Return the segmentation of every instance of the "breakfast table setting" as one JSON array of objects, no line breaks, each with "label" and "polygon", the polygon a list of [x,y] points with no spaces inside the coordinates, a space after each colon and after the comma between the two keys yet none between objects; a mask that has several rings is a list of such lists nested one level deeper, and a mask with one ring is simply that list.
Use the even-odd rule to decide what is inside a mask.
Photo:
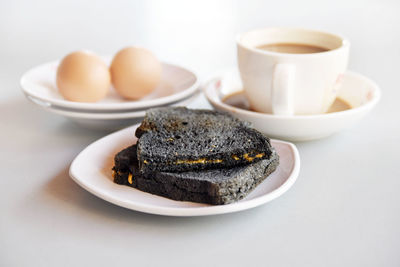
[{"label": "breakfast table setting", "polygon": [[400,4],[395,1],[339,1],[328,3],[312,0],[271,2],[255,1],[137,1],[55,2],[44,0],[37,3],[20,0],[1,2],[0,7],[0,77],[1,167],[0,266],[243,266],[400,266],[400,172],[396,162],[400,144],[400,92],[397,88],[397,63],[400,59]]}]

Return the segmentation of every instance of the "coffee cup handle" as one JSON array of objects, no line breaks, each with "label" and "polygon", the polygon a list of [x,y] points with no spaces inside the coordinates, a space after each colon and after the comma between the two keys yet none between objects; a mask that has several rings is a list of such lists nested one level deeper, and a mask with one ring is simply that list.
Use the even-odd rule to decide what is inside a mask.
[{"label": "coffee cup handle", "polygon": [[284,63],[275,65],[274,71],[272,79],[271,101],[272,107],[272,113],[275,115],[294,115],[294,105],[293,101],[294,89],[294,82],[296,69],[294,64],[286,64]]}]

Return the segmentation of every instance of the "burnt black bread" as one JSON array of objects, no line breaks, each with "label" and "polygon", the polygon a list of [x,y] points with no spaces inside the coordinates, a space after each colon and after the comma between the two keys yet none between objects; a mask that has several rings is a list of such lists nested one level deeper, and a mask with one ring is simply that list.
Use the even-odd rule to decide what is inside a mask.
[{"label": "burnt black bread", "polygon": [[249,126],[247,122],[240,121],[228,114],[211,110],[193,110],[182,107],[173,108],[169,107],[148,110],[142,123],[137,129],[135,134],[138,138],[138,152],[139,168],[143,173],[154,171],[177,172],[217,168],[226,168],[243,165],[270,158],[272,152],[269,138]]},{"label": "burnt black bread", "polygon": [[176,173],[166,172],[151,172],[144,174],[139,171],[136,149],[136,144],[119,152],[115,157],[115,165],[113,169],[114,182],[119,184],[126,185],[136,188],[142,191],[166,197],[175,200],[205,203],[217,205],[222,204],[228,204],[239,200],[243,198],[250,192],[270,174],[275,170],[279,163],[279,157],[273,149],[269,159],[265,159],[249,164],[228,169],[217,169]]}]

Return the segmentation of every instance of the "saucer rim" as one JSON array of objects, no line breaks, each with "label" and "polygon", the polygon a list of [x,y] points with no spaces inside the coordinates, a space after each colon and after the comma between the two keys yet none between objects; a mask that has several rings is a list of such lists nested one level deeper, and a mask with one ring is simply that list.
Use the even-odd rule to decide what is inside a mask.
[{"label": "saucer rim", "polygon": [[353,71],[348,70],[343,75],[348,75],[355,76],[359,79],[364,80],[370,84],[373,88],[372,92],[373,92],[371,100],[357,107],[352,108],[347,110],[329,113],[318,114],[302,115],[277,115],[247,110],[235,107],[224,103],[219,96],[217,101],[208,93],[210,86],[212,82],[218,79],[222,79],[223,74],[213,76],[213,77],[207,80],[202,88],[203,93],[210,102],[215,105],[220,106],[225,110],[229,110],[232,112],[238,113],[259,118],[278,119],[280,120],[285,119],[296,119],[303,120],[325,118],[341,116],[345,116],[351,113],[357,113],[361,111],[370,109],[376,105],[379,101],[382,93],[380,88],[374,81],[367,77],[363,75]]},{"label": "saucer rim", "polygon": [[[111,120],[132,119],[143,118],[147,110],[146,108],[139,110],[128,110],[109,112],[94,112],[83,110],[77,110],[65,109],[58,107],[56,107],[48,103],[38,103],[37,99],[33,97],[27,95],[28,100],[39,106],[49,112],[69,118],[76,119],[102,120]],[[172,103],[162,106],[158,106],[152,107],[179,106],[186,106],[196,100],[199,96],[199,90],[194,93],[194,94],[182,99]]]}]

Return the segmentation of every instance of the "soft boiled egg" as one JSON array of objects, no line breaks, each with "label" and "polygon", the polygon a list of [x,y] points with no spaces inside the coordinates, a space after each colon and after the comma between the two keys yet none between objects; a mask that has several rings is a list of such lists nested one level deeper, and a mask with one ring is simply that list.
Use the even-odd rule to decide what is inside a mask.
[{"label": "soft boiled egg", "polygon": [[112,83],[117,92],[124,97],[128,99],[139,99],[151,93],[157,86],[161,80],[162,66],[158,59],[147,49],[135,47],[128,47],[119,51],[114,57],[111,64],[110,69],[112,79]]},{"label": "soft boiled egg", "polygon": [[111,84],[111,79],[108,67],[103,61],[102,59],[93,53],[85,51],[80,51],[69,54],[63,58],[58,67],[56,81],[60,94],[67,100],[79,102],[97,102],[106,96]]}]

